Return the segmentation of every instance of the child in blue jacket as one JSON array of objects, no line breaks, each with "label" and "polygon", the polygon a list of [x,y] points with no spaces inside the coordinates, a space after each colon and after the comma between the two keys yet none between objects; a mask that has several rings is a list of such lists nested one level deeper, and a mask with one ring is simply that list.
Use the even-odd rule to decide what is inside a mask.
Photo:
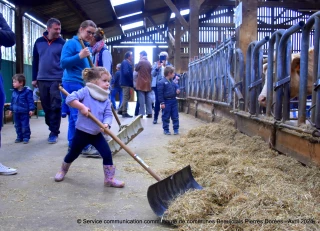
[{"label": "child in blue jacket", "polygon": [[160,104],[160,108],[163,110],[162,115],[162,119],[164,134],[167,135],[171,135],[169,128],[170,118],[171,118],[173,125],[174,135],[178,135],[179,133],[179,124],[178,103],[176,97],[180,92],[180,91],[179,87],[177,83],[173,81],[175,74],[174,70],[176,70],[171,66],[166,66],[164,69],[164,75],[165,77],[160,80],[157,84],[157,89],[158,97]]},{"label": "child in blue jacket", "polygon": [[13,111],[13,118],[17,135],[17,140],[16,138],[15,143],[19,143],[21,142],[25,143],[25,144],[29,142],[30,137],[31,133],[30,128],[30,115],[31,117],[35,108],[33,97],[33,91],[29,87],[25,87],[26,79],[23,74],[16,74],[12,77],[13,83],[13,89],[9,115],[12,115]]}]

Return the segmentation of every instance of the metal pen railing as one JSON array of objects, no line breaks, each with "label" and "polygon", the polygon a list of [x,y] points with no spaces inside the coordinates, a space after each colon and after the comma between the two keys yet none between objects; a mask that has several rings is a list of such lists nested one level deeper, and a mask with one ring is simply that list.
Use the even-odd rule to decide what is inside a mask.
[{"label": "metal pen railing", "polygon": [[[260,41],[253,41],[248,47],[246,55],[247,59],[246,64],[245,63],[241,49],[235,49],[235,38],[230,38],[211,51],[211,53],[189,63],[189,71],[183,75],[180,82],[185,90],[183,97],[187,99],[193,99],[229,107],[247,112],[252,115],[259,116],[264,112],[258,103],[258,96],[262,86],[263,56],[261,47],[266,44],[268,48],[266,79],[267,83],[266,108],[265,112],[266,116],[273,116],[276,121],[284,123],[290,119],[290,111],[298,111],[298,123],[296,126],[306,122],[308,111],[311,112],[310,124],[320,130],[320,68],[319,51],[320,47],[319,43],[320,39],[320,12],[317,12],[308,19],[306,23],[302,21],[292,26],[286,30],[282,29],[274,32],[269,39],[268,35]],[[297,70],[299,81],[299,90],[298,109],[291,109],[289,104],[294,102],[290,97],[292,50],[291,38],[297,33],[302,31],[300,62],[299,65],[300,74]],[[314,29],[313,40],[314,51],[313,58],[314,62],[313,67],[313,74],[308,70],[310,39],[310,33]],[[307,109],[307,87],[309,75],[313,75],[313,82],[314,84],[310,109]]]}]

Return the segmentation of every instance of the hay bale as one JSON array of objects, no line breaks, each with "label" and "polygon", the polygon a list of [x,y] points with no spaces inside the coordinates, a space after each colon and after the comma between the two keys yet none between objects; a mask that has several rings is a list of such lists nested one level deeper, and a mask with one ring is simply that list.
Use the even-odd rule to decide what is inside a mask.
[{"label": "hay bale", "polygon": [[[320,197],[320,170],[317,166],[312,168],[303,166],[293,158],[281,155],[274,151],[269,149],[268,145],[259,137],[249,137],[236,130],[233,126],[233,121],[224,119],[219,123],[212,123],[189,131],[187,135],[170,142],[168,148],[173,154],[172,158],[176,163],[178,168],[182,168],[187,162],[191,164],[194,176],[198,183],[203,186],[204,190],[192,190],[176,198],[170,205],[164,219],[179,221],[175,224],[181,230],[320,230],[320,211],[319,207]],[[173,173],[179,169],[170,169]],[[306,219],[310,219],[308,224]]]}]

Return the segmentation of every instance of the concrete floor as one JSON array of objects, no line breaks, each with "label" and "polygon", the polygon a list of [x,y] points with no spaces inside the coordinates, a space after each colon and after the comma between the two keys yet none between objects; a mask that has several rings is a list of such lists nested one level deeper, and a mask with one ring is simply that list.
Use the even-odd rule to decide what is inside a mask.
[{"label": "concrete floor", "polygon": [[[114,163],[117,167],[116,176],[127,184],[123,189],[104,187],[103,180],[102,159],[85,158],[80,156],[72,165],[64,181],[58,183],[54,182],[54,176],[59,169],[67,150],[67,119],[62,119],[60,136],[57,144],[47,144],[47,138],[49,133],[43,117],[33,117],[30,122],[32,134],[29,144],[14,144],[16,136],[14,125],[10,122],[4,125],[2,132],[2,147],[0,151],[0,163],[18,169],[18,174],[11,176],[0,176],[0,230],[132,230],[172,230],[170,226],[159,224],[159,218],[154,214],[149,205],[146,194],[149,186],[157,182],[146,171],[123,150],[113,156]],[[152,119],[142,118],[142,124],[145,130],[128,144],[129,148],[136,153],[157,173],[161,176],[160,172],[175,165],[170,159],[170,154],[166,148],[166,144],[172,139],[176,139],[180,136],[167,136],[163,135],[161,122],[155,125],[152,124]],[[180,135],[186,134],[188,130],[204,123],[188,115],[180,113]],[[118,127],[114,119],[111,131],[117,133]],[[121,124],[128,124],[132,119],[123,119],[120,115]],[[110,223],[112,220],[128,220],[128,223]],[[129,113],[133,114],[134,105],[132,102],[129,106]]]}]

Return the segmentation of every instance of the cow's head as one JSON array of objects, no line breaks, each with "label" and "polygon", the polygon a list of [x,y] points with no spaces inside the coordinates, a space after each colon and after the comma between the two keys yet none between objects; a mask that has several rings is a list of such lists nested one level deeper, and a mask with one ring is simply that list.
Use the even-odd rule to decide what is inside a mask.
[{"label": "cow's head", "polygon": [[258,98],[259,105],[265,107],[266,107],[266,103],[267,89],[267,73],[268,63],[264,63],[266,64],[263,64],[263,73],[265,77],[265,82],[262,90]]}]

